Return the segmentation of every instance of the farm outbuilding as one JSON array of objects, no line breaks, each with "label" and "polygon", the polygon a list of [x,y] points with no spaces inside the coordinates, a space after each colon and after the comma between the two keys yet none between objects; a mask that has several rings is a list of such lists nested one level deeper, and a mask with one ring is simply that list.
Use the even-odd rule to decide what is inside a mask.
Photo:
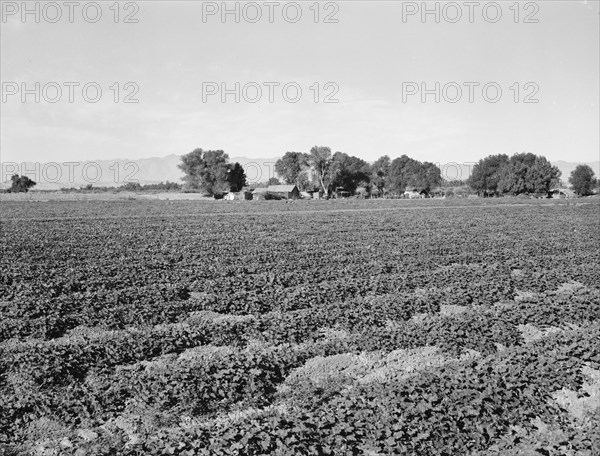
[{"label": "farm outbuilding", "polygon": [[254,189],[254,190],[252,194],[252,199],[255,200],[264,200],[267,193],[268,192],[267,187],[261,187]]},{"label": "farm outbuilding", "polygon": [[288,199],[300,199],[300,193],[298,187],[295,185],[274,185],[267,187],[266,192],[277,195],[282,196]]},{"label": "farm outbuilding", "polygon": [[403,195],[403,197],[411,199],[418,198],[423,198],[423,195],[420,193],[416,191],[405,191]]},{"label": "farm outbuilding", "polygon": [[560,189],[555,189],[551,191],[550,196],[552,198],[572,198],[576,197],[576,195],[574,191],[570,189],[566,188],[558,188]]}]

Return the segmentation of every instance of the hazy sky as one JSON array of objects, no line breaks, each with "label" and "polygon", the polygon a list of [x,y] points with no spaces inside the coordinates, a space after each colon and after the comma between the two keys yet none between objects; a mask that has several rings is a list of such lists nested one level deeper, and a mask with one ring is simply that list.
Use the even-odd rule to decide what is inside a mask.
[{"label": "hazy sky", "polygon": [[[68,4],[39,2],[39,24],[34,12],[22,17],[21,2],[2,2],[1,45],[1,161],[71,161],[97,159],[152,157],[187,153],[196,147],[224,149],[231,157],[277,157],[288,151],[308,151],[312,145],[324,145],[371,161],[384,154],[394,157],[405,154],[418,159],[439,162],[471,162],[490,154],[529,151],[555,160],[588,161],[599,160],[599,66],[599,2],[593,0],[521,2],[516,9],[513,1],[477,2],[471,13],[468,2],[427,2],[427,9],[439,8],[439,24],[434,13],[421,17],[422,3],[394,1],[286,2],[239,3],[239,24],[234,13],[221,17],[222,3],[191,1],[141,1],[113,6],[113,1],[74,5],[71,24]],[[222,82],[231,91],[222,103],[220,91]],[[240,82],[239,103],[235,100],[235,82]],[[128,93],[139,103],[123,103]],[[432,90],[422,102],[421,88]],[[439,85],[439,104],[435,101],[436,81]],[[127,14],[138,23],[123,23]],[[226,7],[234,11],[237,3],[229,2]],[[22,88],[31,90],[22,101]],[[325,103],[327,95],[339,103]],[[86,100],[81,90],[88,82]],[[74,94],[70,103],[68,82]],[[325,23],[325,16],[338,22]],[[27,4],[35,12],[35,1]],[[263,16],[253,23],[259,10]]]}]

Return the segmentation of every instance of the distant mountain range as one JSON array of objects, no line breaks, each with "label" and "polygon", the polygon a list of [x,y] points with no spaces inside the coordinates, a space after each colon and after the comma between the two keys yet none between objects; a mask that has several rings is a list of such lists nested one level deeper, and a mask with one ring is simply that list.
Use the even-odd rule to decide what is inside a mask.
[{"label": "distant mountain range", "polygon": [[[9,185],[11,175],[16,173],[28,176],[38,183],[34,189],[43,190],[55,190],[72,187],[78,188],[90,184],[97,187],[106,186],[119,186],[129,181],[136,181],[142,184],[150,184],[164,182],[181,182],[184,173],[176,166],[181,163],[181,155],[169,155],[162,157],[129,160],[125,159],[100,160],[64,163],[49,162],[45,163],[20,163],[2,162],[0,187],[5,188]],[[229,162],[239,162],[245,169],[249,184],[263,182],[275,176],[274,165],[278,158],[261,158],[231,157]],[[443,176],[450,179],[461,177],[465,180],[469,174],[469,167],[464,165],[441,165]],[[552,163],[562,171],[562,180],[566,183],[571,173],[579,163],[557,161]],[[600,161],[586,163],[600,177]]]},{"label": "distant mountain range", "polygon": [[[135,159],[89,160],[91,161],[58,163],[54,162],[38,163],[29,162],[23,163],[3,162],[1,169],[1,188],[10,187],[10,176],[14,174],[26,175],[37,182],[35,190],[58,190],[62,188],[77,188],[91,184],[95,187],[105,187],[120,186],[127,182],[138,182],[143,185],[169,181],[180,183],[184,173],[177,167],[181,162],[181,155],[171,155],[162,157]],[[229,162],[239,162],[245,169],[249,183],[256,183],[266,181],[271,177],[275,176],[274,165],[277,159],[252,159],[244,157],[232,157]]]}]

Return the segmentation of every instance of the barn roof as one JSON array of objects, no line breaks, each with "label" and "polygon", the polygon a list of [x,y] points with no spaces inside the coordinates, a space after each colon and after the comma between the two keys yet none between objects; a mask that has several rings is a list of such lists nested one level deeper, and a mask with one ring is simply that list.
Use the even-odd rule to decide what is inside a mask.
[{"label": "barn roof", "polygon": [[553,192],[559,192],[568,195],[575,195],[575,193],[572,189],[566,188],[556,188],[551,191]]},{"label": "barn roof", "polygon": [[296,185],[291,184],[293,185],[272,185],[268,187],[267,191],[272,192],[292,192],[296,187]]}]

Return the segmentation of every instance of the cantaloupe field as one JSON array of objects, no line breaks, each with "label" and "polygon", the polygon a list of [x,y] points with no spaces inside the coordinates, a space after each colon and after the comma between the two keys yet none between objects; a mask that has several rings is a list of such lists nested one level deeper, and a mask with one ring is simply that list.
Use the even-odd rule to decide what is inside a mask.
[{"label": "cantaloupe field", "polygon": [[3,202],[1,209],[0,304],[0,455],[477,455],[599,455],[600,442],[600,201],[592,199],[562,200],[468,199],[461,200],[309,201],[288,202],[96,201]]}]

